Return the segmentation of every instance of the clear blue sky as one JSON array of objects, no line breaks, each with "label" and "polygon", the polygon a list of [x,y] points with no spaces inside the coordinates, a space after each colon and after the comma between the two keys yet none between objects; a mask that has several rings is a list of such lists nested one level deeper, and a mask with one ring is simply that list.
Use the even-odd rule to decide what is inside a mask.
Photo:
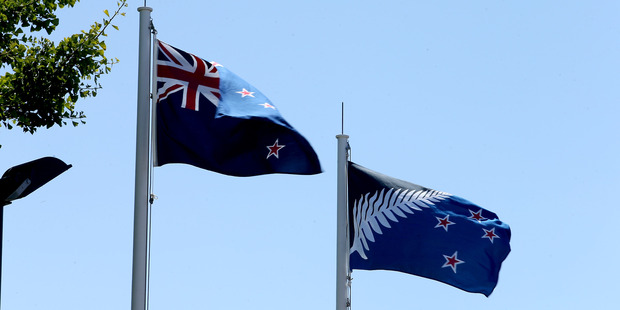
[{"label": "clear blue sky", "polygon": [[[160,40],[226,66],[261,90],[279,107],[280,113],[312,143],[326,172],[315,176],[272,175],[246,178],[228,177],[182,164],[156,168],[152,242],[151,309],[335,309],[336,190],[336,139],[341,127],[340,103],[346,103],[345,133],[349,134],[354,162],[385,174],[463,197],[497,213],[512,229],[512,252],[503,265],[498,286],[490,298],[468,293],[441,283],[396,272],[359,270],[353,273],[353,309],[612,309],[617,306],[620,272],[617,267],[620,209],[614,195],[620,187],[620,116],[620,3],[613,1],[448,1],[423,3],[419,1],[148,1]],[[56,156],[75,167],[31,195],[5,208],[2,301],[3,309],[129,309],[131,289],[138,29],[138,11],[143,1],[132,0],[126,16],[115,21],[121,30],[108,32],[108,55],[121,60],[103,80],[101,94],[78,105],[88,116],[86,126],[44,129],[32,135],[0,128],[0,170],[43,156]],[[61,10],[61,24],[55,38],[85,29],[117,1],[100,0],[80,2],[75,8]]]}]

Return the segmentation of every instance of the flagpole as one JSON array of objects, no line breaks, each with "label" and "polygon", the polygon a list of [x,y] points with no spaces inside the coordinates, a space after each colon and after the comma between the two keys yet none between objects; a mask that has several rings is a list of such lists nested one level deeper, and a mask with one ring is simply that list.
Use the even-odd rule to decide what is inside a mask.
[{"label": "flagpole", "polygon": [[147,244],[147,217],[149,194],[149,173],[150,169],[149,156],[149,126],[150,111],[149,107],[150,87],[150,14],[153,8],[147,7],[138,7],[140,15],[139,42],[137,113],[136,148],[134,224],[132,287],[132,310],[146,310]]},{"label": "flagpole", "polygon": [[349,243],[347,231],[347,220],[348,214],[347,209],[347,173],[348,147],[348,135],[341,134],[336,136],[338,140],[337,179],[337,226],[336,285],[336,310],[345,310],[349,308],[350,304],[348,287],[349,273],[348,261],[349,255]]}]

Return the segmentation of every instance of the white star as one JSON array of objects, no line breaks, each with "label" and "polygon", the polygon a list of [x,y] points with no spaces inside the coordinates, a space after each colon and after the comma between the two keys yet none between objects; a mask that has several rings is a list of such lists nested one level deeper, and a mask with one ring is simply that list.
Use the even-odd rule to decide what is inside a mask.
[{"label": "white star", "polygon": [[254,92],[251,92],[247,90],[244,88],[243,87],[242,91],[235,92],[241,94],[242,96],[242,98],[248,96],[253,97],[255,96],[253,96]]},{"label": "white star", "polygon": [[268,103],[263,103],[265,104],[258,104],[265,107],[263,108],[271,108],[275,110],[276,109],[275,106],[272,105]]}]

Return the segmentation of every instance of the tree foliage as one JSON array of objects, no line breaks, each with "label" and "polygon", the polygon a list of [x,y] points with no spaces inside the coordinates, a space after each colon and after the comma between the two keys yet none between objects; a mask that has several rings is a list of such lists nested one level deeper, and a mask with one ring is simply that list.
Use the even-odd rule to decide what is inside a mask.
[{"label": "tree foliage", "polygon": [[118,1],[116,10],[111,14],[106,10],[102,22],[94,22],[89,29],[72,35],[56,43],[42,36],[34,36],[44,31],[47,35],[51,34],[59,24],[59,19],[55,13],[58,8],[72,7],[80,0],[0,0],[0,69],[3,74],[0,78],[0,127],[11,129],[15,126],[22,128],[26,132],[34,133],[38,128],[56,125],[63,126],[69,121],[75,126],[84,122],[85,114],[81,111],[76,111],[75,106],[79,98],[94,97],[100,87],[99,78],[110,71],[117,59],[111,60],[105,55],[106,47],[104,40],[108,26],[119,29],[110,23],[118,15],[124,15],[121,10],[127,6],[127,0]]}]

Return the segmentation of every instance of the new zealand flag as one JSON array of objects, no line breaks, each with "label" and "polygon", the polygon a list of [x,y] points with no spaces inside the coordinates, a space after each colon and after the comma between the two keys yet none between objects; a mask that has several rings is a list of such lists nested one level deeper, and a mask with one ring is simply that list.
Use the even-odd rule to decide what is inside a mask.
[{"label": "new zealand flag", "polygon": [[305,174],[316,174],[322,172],[317,155],[307,140],[285,121],[271,101],[255,88],[219,64],[207,61],[158,40],[157,65],[157,101],[155,165],[159,166],[170,163],[183,163],[224,174],[235,176],[250,176],[274,173]]},{"label": "new zealand flag", "polygon": [[497,285],[501,264],[510,252],[510,243],[511,232],[508,225],[500,221],[496,214],[459,197],[386,176],[350,162],[348,168],[350,256],[350,268],[364,270],[393,270],[437,280],[469,292],[480,293],[489,296]]}]

